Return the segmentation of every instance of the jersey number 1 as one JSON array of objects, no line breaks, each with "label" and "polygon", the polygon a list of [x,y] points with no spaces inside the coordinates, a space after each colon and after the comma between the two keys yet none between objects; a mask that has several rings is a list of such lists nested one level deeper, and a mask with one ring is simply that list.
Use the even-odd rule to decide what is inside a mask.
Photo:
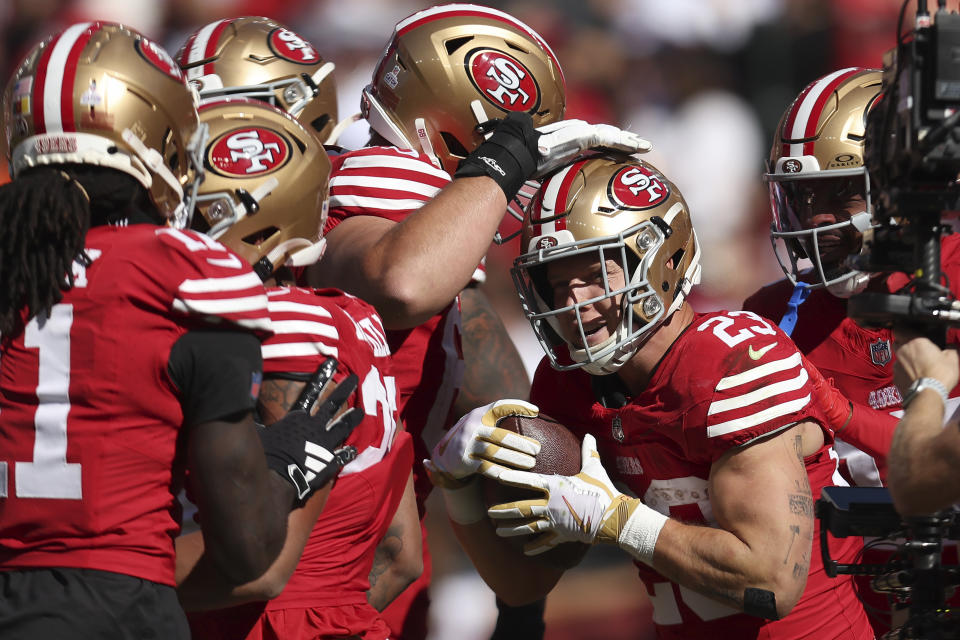
[{"label": "jersey number 1", "polygon": [[[70,382],[70,333],[73,317],[73,305],[59,304],[53,306],[50,317],[33,317],[25,328],[24,346],[38,349],[39,368],[36,392],[39,403],[34,419],[35,429],[33,461],[14,461],[16,498],[82,499],[81,464],[66,462],[67,442],[67,419],[70,408],[69,388]],[[0,460],[0,497],[7,497],[8,462]]]}]

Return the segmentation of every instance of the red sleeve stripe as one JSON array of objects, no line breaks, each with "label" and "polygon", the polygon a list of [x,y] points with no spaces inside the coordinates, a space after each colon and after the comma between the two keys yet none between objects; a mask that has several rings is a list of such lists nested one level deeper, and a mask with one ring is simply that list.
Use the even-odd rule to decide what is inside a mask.
[{"label": "red sleeve stripe", "polygon": [[769,375],[801,366],[801,356],[799,352],[794,352],[792,355],[786,358],[769,362],[735,375],[729,376],[721,379],[716,386],[716,390],[720,391],[742,385],[769,376]]},{"label": "red sleeve stripe", "polygon": [[708,426],[707,433],[709,438],[725,435],[740,430],[756,426],[783,416],[792,414],[806,407],[810,400],[810,393],[806,396],[769,407],[759,412],[725,422]]},{"label": "red sleeve stripe", "polygon": [[801,368],[799,374],[795,377],[770,384],[741,395],[712,402],[708,410],[708,416],[733,410],[741,409],[778,396],[802,389],[807,382],[809,377],[805,368]]},{"label": "red sleeve stripe", "polygon": [[365,175],[351,175],[337,174],[330,179],[330,191],[344,187],[364,187],[368,189],[387,190],[415,194],[429,198],[433,198],[442,187],[423,182],[391,177],[381,177]]},{"label": "red sleeve stripe", "polygon": [[290,343],[278,343],[264,344],[262,347],[262,356],[264,360],[275,360],[287,358],[293,358],[314,357],[318,355],[333,357],[338,357],[338,348],[319,342],[292,342]]}]

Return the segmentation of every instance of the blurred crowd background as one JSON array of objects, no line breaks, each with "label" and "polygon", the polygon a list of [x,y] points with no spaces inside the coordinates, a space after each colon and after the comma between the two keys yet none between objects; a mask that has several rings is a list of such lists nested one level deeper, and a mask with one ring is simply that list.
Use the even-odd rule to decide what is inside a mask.
[{"label": "blurred crowd background", "polygon": [[[760,177],[777,122],[789,103],[806,84],[831,70],[849,66],[880,67],[883,52],[893,46],[900,0],[480,0],[484,4],[505,10],[532,26],[551,44],[566,74],[567,117],[615,124],[642,134],[656,147],[646,158],[661,169],[686,195],[704,252],[704,278],[693,300],[696,309],[739,308],[744,298],[761,285],[782,276],[770,246],[767,190]],[[396,21],[435,2],[416,0],[5,0],[0,3],[0,65],[6,79],[33,43],[78,20],[103,19],[126,23],[163,44],[173,54],[193,30],[218,18],[262,14],[283,22],[315,45],[323,57],[335,63],[341,118],[359,111],[359,92],[367,82]],[[575,570],[567,574],[547,601],[547,639],[602,638],[639,640],[653,634],[644,630],[651,614],[642,589],[624,555],[597,549]],[[496,615],[493,597],[472,571],[450,535],[439,503],[432,505],[430,519],[435,574],[433,636],[436,640],[487,638]],[[532,372],[541,354],[520,314],[507,269],[518,248],[516,241],[490,249],[487,285]],[[340,139],[343,146],[358,147],[366,141],[367,129],[359,122]],[[517,224],[507,220],[502,231],[514,230]]]}]

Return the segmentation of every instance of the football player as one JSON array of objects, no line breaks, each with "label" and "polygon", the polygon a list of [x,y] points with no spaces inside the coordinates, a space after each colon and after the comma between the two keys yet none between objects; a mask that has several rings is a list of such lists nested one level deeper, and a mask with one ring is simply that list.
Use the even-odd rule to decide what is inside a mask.
[{"label": "football player", "polygon": [[[435,448],[430,463],[455,519],[454,529],[487,583],[511,603],[538,598],[553,587],[563,570],[534,557],[566,542],[615,544],[635,558],[653,608],[659,638],[874,638],[850,582],[827,578],[819,552],[810,545],[819,532],[812,509],[822,487],[839,481],[831,434],[799,351],[778,327],[750,311],[695,313],[685,299],[700,277],[700,250],[685,201],[675,185],[648,163],[612,156],[580,160],[548,177],[529,209],[513,274],[523,309],[547,355],[535,374],[527,414],[542,411],[582,436],[582,472],[575,477],[529,473],[537,451],[494,427],[502,406],[481,407],[463,418],[442,446]],[[537,491],[543,497],[491,506],[488,512],[479,493],[478,473],[506,484]],[[857,540],[844,539],[831,551],[852,561],[860,546]],[[529,536],[521,553],[498,536]]]},{"label": "football player", "polygon": [[[554,54],[535,31],[503,12],[475,5],[453,4],[430,8],[400,21],[377,66],[371,85],[363,91],[361,110],[374,132],[369,147],[333,157],[330,218],[327,223],[328,254],[310,275],[311,283],[341,288],[372,303],[383,318],[394,359],[402,419],[414,437],[417,497],[420,511],[431,487],[419,463],[452,420],[452,408],[464,377],[464,357],[482,351],[495,357],[477,360],[470,377],[493,387],[485,390],[475,383],[468,393],[479,402],[526,394],[528,385],[520,358],[485,297],[475,288],[465,294],[465,317],[486,319],[489,330],[467,344],[461,343],[461,292],[483,277],[478,267],[510,201],[538,166],[593,143],[605,142],[629,152],[647,148],[646,142],[616,130],[571,122],[542,136],[533,126],[557,125],[565,107],[563,76]],[[232,43],[240,29],[233,24],[204,27],[183,50],[209,52],[182,56],[188,76],[202,78],[209,74],[227,77],[226,65],[241,65],[230,51],[246,52]],[[425,602],[431,566],[427,555],[422,579],[389,612],[394,638],[425,637]],[[479,125],[514,114],[486,142]],[[415,601],[420,612],[415,623],[404,612]]]},{"label": "football player", "polygon": [[[204,547],[199,532],[179,538],[177,544],[179,594],[187,609],[221,609],[189,617],[194,638],[306,638],[344,636],[385,638],[390,634],[378,611],[419,575],[422,561],[418,520],[412,482],[412,441],[399,422],[396,385],[383,326],[372,306],[338,290],[296,288],[290,268],[313,263],[322,255],[325,243],[322,232],[328,208],[327,190],[330,162],[322,145],[292,117],[258,100],[218,97],[200,105],[200,118],[211,130],[204,154],[210,170],[198,193],[194,228],[202,230],[240,255],[266,280],[269,315],[276,334],[263,343],[264,379],[258,406],[266,424],[283,417],[313,371],[333,356],[338,364],[331,380],[341,384],[348,376],[361,382],[347,404],[364,417],[345,443],[356,449],[356,458],[346,463],[329,495],[318,495],[290,516],[286,544],[278,560],[255,582],[227,589],[215,587],[215,577],[193,567]],[[407,534],[390,542],[401,548],[401,556],[375,586],[369,580],[377,544],[391,526]],[[246,602],[252,604],[226,609],[221,608]]]},{"label": "football player", "polygon": [[[881,100],[881,70],[849,68],[836,71],[809,84],[785,111],[775,135],[764,179],[769,183],[773,220],[771,236],[786,278],[763,287],[746,300],[743,307],[780,323],[800,350],[849,401],[836,401],[833,422],[842,472],[849,481],[860,486],[879,486],[886,482],[886,462],[897,420],[890,414],[902,411],[902,399],[893,379],[895,345],[891,329],[862,327],[847,316],[847,298],[862,291],[893,292],[907,283],[904,274],[865,273],[849,267],[849,259],[862,252],[862,232],[870,226],[869,176],[863,163],[867,113]],[[954,289],[960,276],[960,237],[946,236],[941,243],[942,267]],[[859,592],[876,608],[889,609],[884,597],[875,595],[864,578]],[[866,562],[883,564],[890,552],[867,549]],[[879,636],[890,628],[888,616],[870,617]],[[947,416],[960,400],[960,389],[953,389]],[[949,331],[949,342],[957,343],[955,330]]]},{"label": "football player", "polygon": [[325,457],[348,433],[328,421],[337,407],[328,403],[315,418],[295,410],[270,432],[259,435],[251,415],[261,379],[260,339],[271,334],[266,292],[253,271],[220,243],[188,229],[205,127],[199,126],[194,97],[175,62],[160,46],[125,26],[102,22],[77,23],[35,46],[16,71],[4,96],[3,114],[13,182],[0,189],[0,279],[0,452],[0,636],[7,638],[190,638],[174,588],[174,538],[181,524],[176,496],[186,467],[200,488],[196,494],[212,565],[231,583],[243,583],[262,573],[280,552],[289,510],[333,477]]}]

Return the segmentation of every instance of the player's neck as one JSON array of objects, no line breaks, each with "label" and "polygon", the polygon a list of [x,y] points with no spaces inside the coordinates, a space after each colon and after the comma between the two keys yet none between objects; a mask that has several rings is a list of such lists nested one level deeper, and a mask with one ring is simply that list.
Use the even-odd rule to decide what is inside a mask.
[{"label": "player's neck", "polygon": [[680,335],[694,321],[695,313],[689,304],[684,303],[667,321],[656,330],[631,359],[618,370],[618,374],[633,397],[645,389],[660,362]]}]

